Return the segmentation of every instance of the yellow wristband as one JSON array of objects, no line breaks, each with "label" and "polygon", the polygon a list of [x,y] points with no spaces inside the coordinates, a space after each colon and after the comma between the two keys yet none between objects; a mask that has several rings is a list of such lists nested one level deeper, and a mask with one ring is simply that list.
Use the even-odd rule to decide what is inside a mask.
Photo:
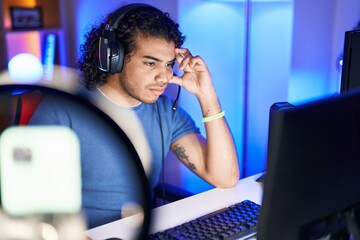
[{"label": "yellow wristband", "polygon": [[211,116],[205,117],[202,119],[202,122],[205,122],[203,123],[207,122],[220,118],[225,116],[225,111],[223,111],[219,113]]}]

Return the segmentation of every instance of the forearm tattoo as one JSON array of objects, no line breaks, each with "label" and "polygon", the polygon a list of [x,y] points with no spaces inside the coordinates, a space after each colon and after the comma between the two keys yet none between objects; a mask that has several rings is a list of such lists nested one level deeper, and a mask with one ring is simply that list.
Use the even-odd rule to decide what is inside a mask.
[{"label": "forearm tattoo", "polygon": [[187,162],[190,169],[194,171],[196,170],[196,165],[191,162],[190,161],[188,156],[186,155],[184,147],[182,147],[178,145],[174,145],[172,149],[176,156],[180,159]]}]

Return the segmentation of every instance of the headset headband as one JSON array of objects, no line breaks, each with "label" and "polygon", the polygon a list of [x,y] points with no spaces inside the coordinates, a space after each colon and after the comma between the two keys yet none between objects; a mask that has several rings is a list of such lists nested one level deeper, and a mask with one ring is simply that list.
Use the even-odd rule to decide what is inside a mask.
[{"label": "headset headband", "polygon": [[122,7],[115,11],[109,20],[108,20],[106,25],[110,28],[108,29],[106,29],[111,31],[117,28],[119,23],[126,13],[127,13],[135,9],[146,8],[150,8],[155,10],[159,10],[158,9],[148,4],[137,3],[133,3]]},{"label": "headset headband", "polygon": [[135,9],[147,8],[159,11],[158,9],[148,4],[135,3],[133,4],[125,5],[114,12],[110,18],[106,23],[105,27],[99,39],[98,54],[99,65],[98,68],[103,71],[107,72],[111,74],[119,73],[122,71],[125,57],[124,47],[121,39],[117,39],[116,34],[116,30],[118,26],[124,15],[131,11]]}]

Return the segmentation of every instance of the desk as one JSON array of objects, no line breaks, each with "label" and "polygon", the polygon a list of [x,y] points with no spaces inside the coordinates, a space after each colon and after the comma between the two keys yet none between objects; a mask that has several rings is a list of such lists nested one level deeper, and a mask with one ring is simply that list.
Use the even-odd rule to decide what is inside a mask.
[{"label": "desk", "polygon": [[[262,195],[262,184],[255,181],[262,174],[257,174],[246,178],[241,179],[235,187],[225,189],[215,188],[195,195],[151,210],[151,216],[152,220],[150,225],[149,233],[154,233],[172,227],[217,210],[247,199],[259,204],[261,203]],[[93,240],[101,240],[112,237],[116,237],[124,239],[133,239],[138,230],[134,229],[134,222],[136,224],[142,217],[138,215],[134,215],[129,217],[106,224],[86,231],[85,234]]]}]

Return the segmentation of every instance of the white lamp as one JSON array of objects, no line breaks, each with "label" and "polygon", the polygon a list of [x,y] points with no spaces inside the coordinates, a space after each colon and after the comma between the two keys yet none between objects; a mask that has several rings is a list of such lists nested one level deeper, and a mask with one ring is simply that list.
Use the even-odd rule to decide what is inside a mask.
[{"label": "white lamp", "polygon": [[41,80],[44,72],[42,63],[41,62],[37,57],[29,53],[21,53],[11,58],[8,64],[8,69],[11,80],[17,83],[25,83],[29,84],[31,83],[35,83]]}]

